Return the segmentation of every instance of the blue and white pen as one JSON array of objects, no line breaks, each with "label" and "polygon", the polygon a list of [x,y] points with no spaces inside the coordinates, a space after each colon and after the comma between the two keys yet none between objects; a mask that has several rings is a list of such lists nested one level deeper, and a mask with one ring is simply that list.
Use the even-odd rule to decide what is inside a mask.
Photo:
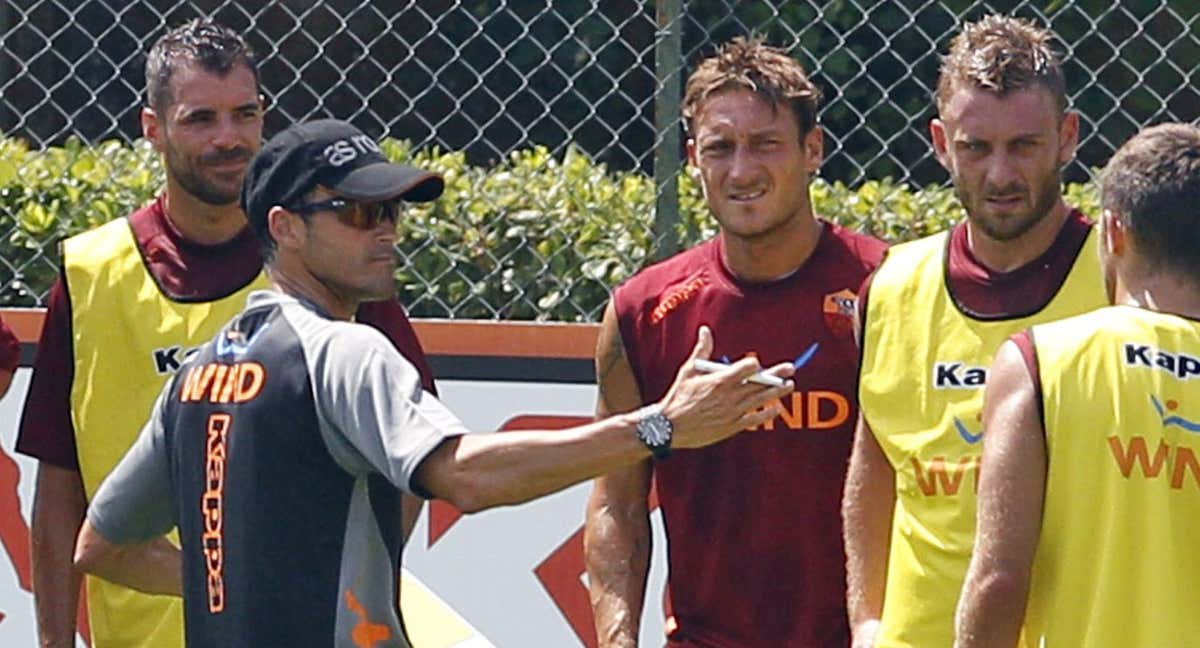
[{"label": "blue and white pen", "polygon": [[[786,385],[786,381],[779,377],[760,370],[759,372],[748,377],[745,381],[768,386],[781,387]],[[694,361],[694,365],[697,370],[706,373],[717,373],[729,370],[731,365],[709,360],[698,359]]]}]

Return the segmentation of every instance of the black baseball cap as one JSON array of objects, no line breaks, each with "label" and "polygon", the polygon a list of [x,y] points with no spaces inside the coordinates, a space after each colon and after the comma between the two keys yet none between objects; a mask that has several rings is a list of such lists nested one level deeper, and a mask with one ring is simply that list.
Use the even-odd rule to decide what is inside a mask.
[{"label": "black baseball cap", "polygon": [[437,199],[444,190],[444,180],[438,174],[406,165],[393,164],[384,156],[375,140],[347,122],[334,119],[321,119],[293,125],[269,139],[250,163],[241,192],[241,206],[255,234],[263,236],[267,229],[267,215],[273,206],[295,207],[308,192],[321,185],[346,198],[370,202],[400,198],[412,202],[427,202]]}]

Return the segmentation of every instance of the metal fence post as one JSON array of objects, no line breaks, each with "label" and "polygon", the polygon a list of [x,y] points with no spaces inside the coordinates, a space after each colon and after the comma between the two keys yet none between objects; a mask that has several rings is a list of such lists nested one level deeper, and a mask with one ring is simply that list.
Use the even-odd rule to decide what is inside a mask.
[{"label": "metal fence post", "polygon": [[656,243],[652,258],[661,259],[680,251],[678,228],[680,219],[679,208],[678,174],[681,167],[680,150],[680,112],[682,75],[681,0],[656,0],[655,72],[657,83],[655,102],[655,130],[657,134],[654,156],[654,179],[657,192],[653,232]]}]

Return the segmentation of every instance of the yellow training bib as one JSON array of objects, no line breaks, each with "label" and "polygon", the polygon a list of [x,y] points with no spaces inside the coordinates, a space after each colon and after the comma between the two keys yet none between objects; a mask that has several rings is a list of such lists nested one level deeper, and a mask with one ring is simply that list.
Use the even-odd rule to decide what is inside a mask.
[{"label": "yellow training bib", "polygon": [[1056,296],[1038,313],[1009,319],[978,319],[962,313],[945,286],[949,232],[893,247],[871,281],[862,336],[863,355],[860,382],[860,408],[895,472],[896,501],[893,516],[883,612],[878,647],[951,648],[954,637],[954,613],[973,545],[982,435],[981,420],[983,389],[995,351],[1008,337],[1032,325],[1088,311],[1107,303],[1093,228]]},{"label": "yellow training bib", "polygon": [[[180,365],[191,349],[211,339],[221,326],[241,310],[250,291],[269,287],[263,274],[235,293],[217,301],[186,303],[175,301],[164,295],[146,267],[127,219],[120,219],[63,242],[64,269],[71,305],[75,371],[71,394],[71,411],[83,484],[89,500],[137,437],[165,381]],[[181,599],[146,595],[91,577],[87,583],[89,614],[94,648],[167,648],[183,646]]]},{"label": "yellow training bib", "polygon": [[1200,637],[1200,556],[1195,545],[1200,536],[1200,322],[1130,307],[1114,307],[1033,329],[1042,384],[1048,467],[1042,529],[1036,554],[1025,628],[1025,645],[1034,648],[1194,647]]}]

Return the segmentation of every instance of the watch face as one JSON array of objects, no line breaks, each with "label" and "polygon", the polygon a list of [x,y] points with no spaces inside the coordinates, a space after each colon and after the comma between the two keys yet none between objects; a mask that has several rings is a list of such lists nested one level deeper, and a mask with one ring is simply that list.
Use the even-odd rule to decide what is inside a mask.
[{"label": "watch face", "polygon": [[639,439],[653,451],[655,455],[661,458],[669,454],[673,431],[673,426],[669,419],[660,412],[650,412],[643,416],[637,423],[636,428]]},{"label": "watch face", "polygon": [[647,445],[656,446],[660,446],[669,443],[671,439],[672,427],[668,419],[660,413],[656,413],[643,418],[639,423],[639,427],[642,439]]}]

